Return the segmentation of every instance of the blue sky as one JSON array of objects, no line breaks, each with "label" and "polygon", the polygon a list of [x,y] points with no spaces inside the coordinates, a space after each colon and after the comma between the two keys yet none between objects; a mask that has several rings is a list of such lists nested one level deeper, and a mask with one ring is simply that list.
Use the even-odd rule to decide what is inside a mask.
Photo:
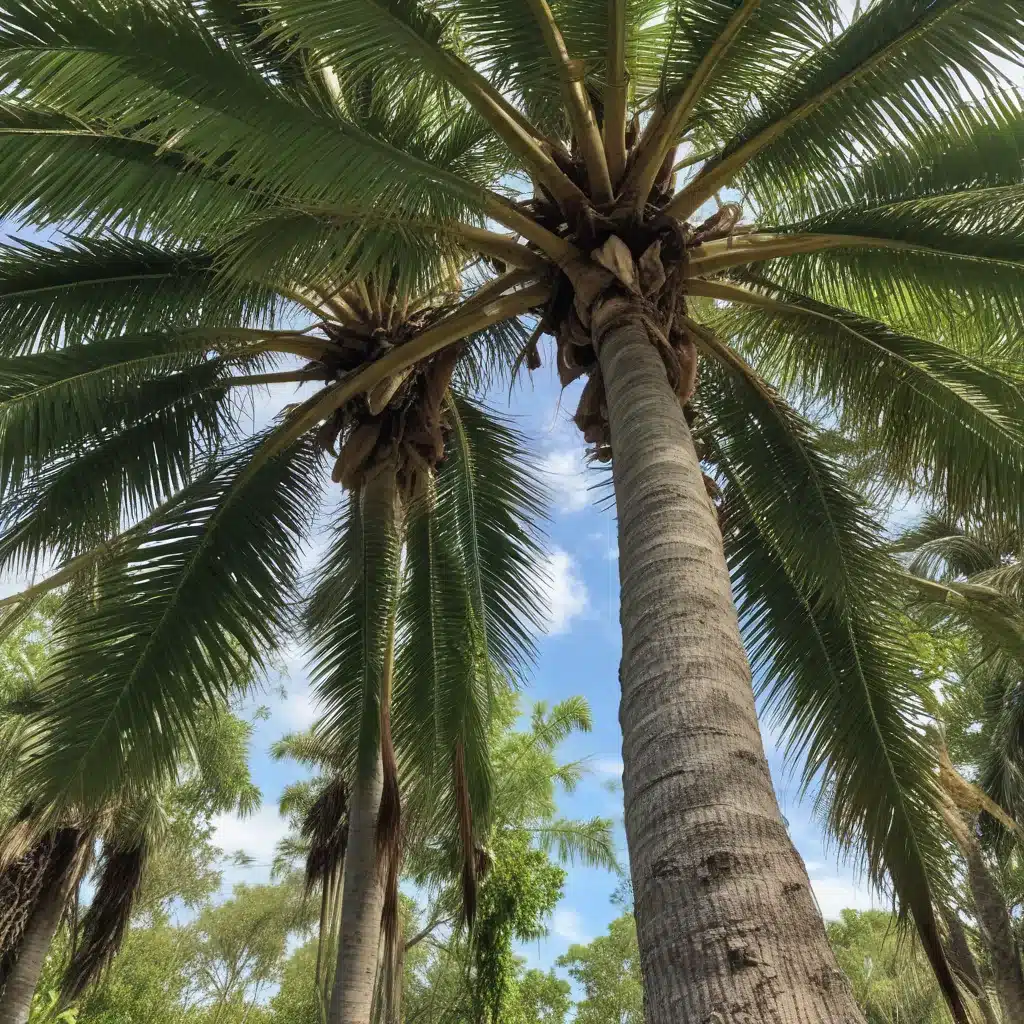
[{"label": "blue sky", "polygon": [[[572,737],[561,750],[564,759],[589,758],[591,771],[574,794],[559,796],[562,813],[577,817],[605,816],[615,819],[624,862],[625,844],[621,826],[621,745],[617,717],[619,693],[617,675],[619,652],[617,553],[614,514],[607,506],[607,476],[586,467],[583,442],[571,420],[581,383],[562,393],[548,357],[543,368],[521,384],[510,400],[505,389],[491,395],[491,405],[510,414],[532,441],[537,471],[544,475],[552,495],[552,518],[547,530],[548,570],[551,579],[547,633],[538,640],[539,655],[533,679],[521,696],[525,708],[538,699],[551,703],[582,693],[591,704],[595,728],[591,733]],[[283,699],[271,690],[261,699],[273,710],[270,719],[257,725],[252,748],[252,772],[264,795],[264,808],[247,820],[227,816],[218,822],[217,843],[228,851],[244,849],[256,862],[248,868],[226,865],[223,890],[226,896],[233,881],[266,879],[275,844],[286,828],[276,814],[276,798],[285,785],[303,774],[298,766],[273,762],[267,754],[271,743],[284,732],[309,725],[316,717],[300,650],[289,652],[286,670],[273,683],[286,689]],[[808,869],[824,915],[834,918],[844,906],[871,907],[870,892],[823,847],[821,831],[812,819],[809,803],[800,801],[797,785],[768,737],[770,758],[782,809]],[[573,942],[587,941],[602,933],[620,909],[609,900],[618,878],[604,871],[569,866],[564,898],[552,919],[549,937],[521,951],[533,965],[548,966]],[[254,409],[257,422],[295,397],[292,389],[277,389]]]}]

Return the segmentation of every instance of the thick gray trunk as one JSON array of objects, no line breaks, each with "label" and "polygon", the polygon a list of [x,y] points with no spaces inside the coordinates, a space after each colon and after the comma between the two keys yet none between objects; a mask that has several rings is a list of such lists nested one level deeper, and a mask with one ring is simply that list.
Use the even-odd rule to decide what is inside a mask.
[{"label": "thick gray trunk", "polygon": [[350,825],[344,874],[340,936],[328,1024],[370,1024],[379,955],[383,893],[378,867],[376,844],[376,826],[382,791],[382,773],[379,766],[370,778],[358,779],[352,787],[349,817]]},{"label": "thick gray trunk", "polygon": [[594,337],[607,394],[618,524],[623,650],[620,671],[625,813],[645,995],[645,1024],[859,1024],[864,1020],[830,949],[802,861],[791,842],[778,808],[759,732],[748,664],[742,647],[716,513],[708,497],[684,415],[639,315],[622,317],[606,330],[599,307],[594,314]]},{"label": "thick gray trunk", "polygon": [[33,997],[41,975],[47,954],[59,924],[63,910],[63,888],[55,885],[41,900],[27,925],[19,954],[0,997],[0,1023],[5,1024],[27,1024]]},{"label": "thick gray trunk", "polygon": [[980,931],[988,953],[992,971],[992,978],[1005,1022],[1024,1022],[1024,973],[1010,918],[1005,903],[979,844],[972,835],[971,840],[963,846],[968,868],[968,879]]}]

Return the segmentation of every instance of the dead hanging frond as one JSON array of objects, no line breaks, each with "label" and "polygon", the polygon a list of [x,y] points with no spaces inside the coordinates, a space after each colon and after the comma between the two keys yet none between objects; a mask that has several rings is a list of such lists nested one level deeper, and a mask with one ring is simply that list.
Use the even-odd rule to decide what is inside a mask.
[{"label": "dead hanging frond", "polygon": [[56,893],[61,900],[76,886],[87,868],[91,852],[91,834],[80,828],[70,826],[53,830],[45,834],[17,858],[8,860],[0,876],[0,990],[19,956],[22,941],[33,916],[43,901]]},{"label": "dead hanging frond", "polygon": [[321,886],[321,902],[316,970],[318,989],[326,1007],[329,1001],[335,937],[340,918],[340,903],[343,870],[349,830],[348,785],[339,773],[329,777],[319,795],[306,812],[300,827],[300,833],[307,843],[305,874],[305,891],[307,896]]},{"label": "dead hanging frond", "polygon": [[61,988],[64,1001],[76,1000],[107,968],[120,947],[130,922],[148,859],[148,848],[146,842],[138,842],[126,850],[106,845],[101,856],[98,882],[95,894],[83,921],[81,940],[66,971]]},{"label": "dead hanging frond", "polygon": [[463,744],[460,742],[456,744],[453,764],[453,780],[457,811],[462,859],[462,872],[463,916],[468,927],[472,929],[476,915],[478,890],[477,879],[477,855],[473,832],[473,818],[471,801],[466,770]]},{"label": "dead hanging frond", "polygon": [[344,778],[338,774],[330,777],[319,795],[306,812],[300,827],[300,833],[308,844],[305,869],[305,890],[307,895],[333,875],[339,873],[344,861],[348,837],[349,822],[348,789]]}]

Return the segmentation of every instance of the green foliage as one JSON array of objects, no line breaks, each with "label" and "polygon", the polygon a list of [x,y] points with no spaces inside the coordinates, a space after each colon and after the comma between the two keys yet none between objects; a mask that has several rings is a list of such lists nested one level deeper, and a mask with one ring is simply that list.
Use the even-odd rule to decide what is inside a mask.
[{"label": "green foliage", "polygon": [[626,914],[611,922],[607,935],[600,936],[587,945],[573,945],[557,962],[558,966],[567,968],[571,977],[583,987],[584,998],[577,1006],[575,1020],[580,1024],[605,1024],[610,1021],[619,1024],[643,1024],[643,993],[635,922],[632,914]]},{"label": "green foliage", "polygon": [[933,976],[927,959],[916,942],[900,934],[893,916],[884,912],[843,910],[840,920],[826,925],[829,939],[840,965],[848,977],[869,1024],[946,1024],[950,1019],[942,994]]},{"label": "green foliage", "polygon": [[525,941],[537,939],[546,933],[545,920],[553,911],[562,893],[566,872],[550,863],[545,853],[532,847],[525,835],[512,833],[498,836],[492,850],[493,866],[481,888],[478,916],[471,938],[475,975],[472,982],[474,1018],[479,1024],[496,1024],[505,1020],[506,1005],[510,998],[510,988],[515,979],[516,959],[512,946],[514,940]]}]

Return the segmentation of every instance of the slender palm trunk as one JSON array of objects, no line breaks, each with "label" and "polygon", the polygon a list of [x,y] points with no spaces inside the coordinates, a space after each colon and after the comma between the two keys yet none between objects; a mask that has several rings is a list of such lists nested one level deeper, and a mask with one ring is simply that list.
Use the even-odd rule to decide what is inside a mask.
[{"label": "slender palm trunk", "polygon": [[[384,789],[384,762],[379,745],[372,771],[357,775],[352,786],[349,808],[349,828],[342,887],[340,934],[328,1024],[370,1024],[379,963],[384,892],[377,838],[377,829]],[[371,607],[363,608],[370,628],[387,632],[382,638],[377,691],[379,702],[389,702],[394,661],[394,602],[398,576],[401,527],[401,507],[393,465],[382,466],[368,476],[361,496],[364,524],[376,524],[375,542],[364,544],[365,573],[376,581],[373,593],[389,595]]]},{"label": "slender palm trunk", "polygon": [[61,919],[63,905],[64,889],[59,885],[55,885],[41,898],[26,928],[19,954],[0,997],[0,1023],[5,1024],[27,1024],[29,1017],[33,996],[41,975],[46,957]]},{"label": "slender palm trunk", "polygon": [[1024,971],[1022,971],[1021,958],[1005,902],[987,863],[980,845],[974,837],[973,823],[969,842],[962,844],[968,868],[968,881],[981,934],[989,956],[993,982],[1005,1022],[1024,1022]]},{"label": "slender palm trunk", "polygon": [[778,808],[758,728],[749,667],[742,647],[720,532],[682,410],[639,314],[605,307],[594,310],[593,336],[604,380],[610,423],[618,523],[623,649],[620,669],[625,811],[648,1024],[859,1024],[863,1018],[829,947],[802,860],[792,845]]},{"label": "slender palm trunk", "polygon": [[949,936],[947,952],[951,966],[958,977],[968,990],[978,1005],[984,1024],[1000,1024],[990,1000],[979,968],[968,941],[965,929],[957,911],[953,908],[943,907],[942,912]]},{"label": "slender palm trunk", "polygon": [[338,946],[338,956],[328,1020],[330,1024],[370,1024],[378,964],[383,896],[377,856],[376,828],[383,783],[380,762],[371,777],[357,779],[352,788],[350,808],[350,827],[344,875],[341,924]]}]

